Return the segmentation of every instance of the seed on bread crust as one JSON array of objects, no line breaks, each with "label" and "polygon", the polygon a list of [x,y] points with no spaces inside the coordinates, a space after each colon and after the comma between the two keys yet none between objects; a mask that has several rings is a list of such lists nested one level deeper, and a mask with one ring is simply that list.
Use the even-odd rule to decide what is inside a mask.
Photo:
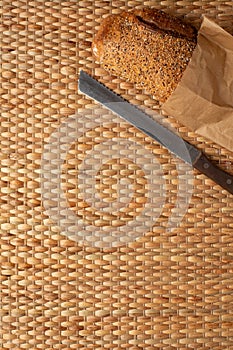
[{"label": "seed on bread crust", "polygon": [[177,18],[171,16],[159,10],[145,8],[141,10],[125,11],[118,15],[110,15],[102,21],[100,28],[94,39],[92,45],[93,53],[97,61],[109,72],[135,84],[151,93],[156,100],[163,102],[169,97],[179,83],[196,47],[197,32],[195,28],[189,24]]}]

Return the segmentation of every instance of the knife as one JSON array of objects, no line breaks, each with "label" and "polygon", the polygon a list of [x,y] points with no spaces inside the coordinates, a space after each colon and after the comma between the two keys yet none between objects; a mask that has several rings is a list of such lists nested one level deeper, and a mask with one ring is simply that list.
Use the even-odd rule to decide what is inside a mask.
[{"label": "knife", "polygon": [[79,77],[79,91],[93,99],[125,120],[159,143],[185,162],[195,168],[232,194],[233,194],[233,176],[214,165],[207,157],[205,154],[179,136],[162,125],[153,119],[148,115],[112,91],[103,84],[99,82],[82,70]]}]

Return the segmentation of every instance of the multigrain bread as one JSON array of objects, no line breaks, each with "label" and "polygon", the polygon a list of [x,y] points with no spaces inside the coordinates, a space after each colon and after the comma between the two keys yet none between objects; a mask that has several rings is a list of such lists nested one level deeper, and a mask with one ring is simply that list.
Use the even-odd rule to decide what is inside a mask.
[{"label": "multigrain bread", "polygon": [[95,37],[92,44],[93,53],[97,61],[109,72],[114,75],[133,83],[149,92],[155,99],[164,103],[174,90],[181,79],[196,46],[197,32],[194,27],[180,19],[173,17],[159,10],[145,8],[138,10],[134,10],[116,15],[110,15],[102,21],[100,28]]}]

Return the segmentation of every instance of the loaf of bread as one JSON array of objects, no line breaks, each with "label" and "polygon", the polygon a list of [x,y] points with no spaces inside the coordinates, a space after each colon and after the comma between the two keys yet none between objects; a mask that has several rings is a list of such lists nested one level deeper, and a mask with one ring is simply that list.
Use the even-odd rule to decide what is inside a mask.
[{"label": "loaf of bread", "polygon": [[102,67],[110,73],[125,80],[136,84],[137,87],[143,88],[151,94],[154,98],[160,102],[165,102],[174,90],[181,79],[184,71],[186,69],[196,45],[197,32],[194,27],[180,19],[171,16],[164,12],[153,9],[146,8],[138,10],[126,11],[118,15],[111,15],[103,20],[92,44],[93,54]]}]

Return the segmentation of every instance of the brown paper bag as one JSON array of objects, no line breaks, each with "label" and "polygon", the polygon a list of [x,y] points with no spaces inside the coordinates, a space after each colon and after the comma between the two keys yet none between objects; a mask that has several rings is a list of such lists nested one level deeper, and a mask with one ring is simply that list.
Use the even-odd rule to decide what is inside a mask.
[{"label": "brown paper bag", "polygon": [[191,60],[183,76],[181,81],[175,91],[163,105],[162,108],[166,113],[178,119],[181,123],[197,133],[215,142],[233,152],[233,37],[211,20],[206,17],[204,17],[198,36],[197,46],[194,52]]}]

